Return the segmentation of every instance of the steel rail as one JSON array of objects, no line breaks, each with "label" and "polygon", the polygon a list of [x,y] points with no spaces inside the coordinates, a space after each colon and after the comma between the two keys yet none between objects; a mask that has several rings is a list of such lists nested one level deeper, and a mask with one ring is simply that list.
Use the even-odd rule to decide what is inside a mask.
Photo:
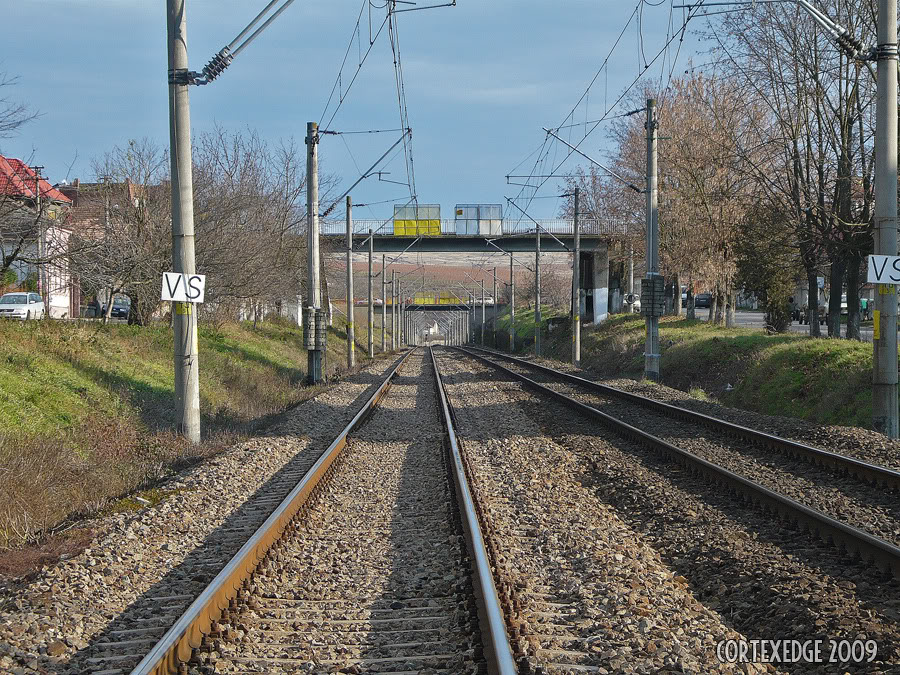
[{"label": "steel rail", "polygon": [[464,464],[453,423],[453,418],[433,349],[428,347],[435,375],[440,406],[449,447],[453,480],[464,530],[472,563],[478,608],[480,619],[483,647],[489,673],[493,675],[515,675],[516,670],[506,629],[504,617],[494,582],[491,565],[482,533],[475,503],[468,482]]},{"label": "steel rail", "polygon": [[453,348],[471,357],[580,412],[590,418],[596,419],[615,432],[657,450],[661,450],[683,465],[733,489],[763,507],[818,534],[823,540],[858,556],[865,562],[872,562],[883,571],[889,571],[900,580],[900,548],[767,488],[615,418],[599,410],[540,384],[481,355],[465,349]]},{"label": "steel rail", "polygon": [[869,463],[747,427],[609,386],[509,355],[468,346],[465,351],[477,351],[557,377],[601,395],[614,397],[638,404],[678,419],[701,424],[709,428],[745,439],[820,465],[843,471],[869,482],[900,491],[900,471]]},{"label": "steel rail", "polygon": [[347,436],[361,425],[387,393],[393,380],[408,357],[414,350],[403,355],[373,395],[280,504],[132,671],[132,675],[164,674],[169,675],[177,673],[180,665],[188,662],[194,649],[199,648],[205,635],[209,634],[212,624],[220,619],[224,611],[274,543],[279,539],[290,522],[307,500],[347,444]]}]

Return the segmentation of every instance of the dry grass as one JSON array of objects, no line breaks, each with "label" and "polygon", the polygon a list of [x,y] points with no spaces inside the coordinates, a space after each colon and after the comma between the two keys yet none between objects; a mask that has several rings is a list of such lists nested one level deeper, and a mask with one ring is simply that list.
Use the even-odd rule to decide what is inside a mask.
[{"label": "dry grass", "polygon": [[[194,447],[173,432],[175,419],[171,332],[167,326],[134,327],[54,322],[0,323],[0,569],[11,551],[27,543],[34,552],[54,541],[52,534],[86,514],[97,512],[128,493],[150,487],[176,469],[202,460],[271,423],[277,415],[315,394],[317,390],[302,386],[306,361],[301,331],[286,322],[266,322],[254,328],[248,324],[230,324],[200,331],[202,443]],[[341,337],[332,335],[337,346]]]},{"label": "dry grass", "polygon": [[54,437],[15,438],[0,434],[0,549],[17,547],[45,536],[65,520],[96,512],[113,499],[143,486],[152,484],[177,467],[216,453],[237,438],[233,434],[219,433],[194,447],[172,432],[146,432],[128,419],[95,419],[80,428]]}]

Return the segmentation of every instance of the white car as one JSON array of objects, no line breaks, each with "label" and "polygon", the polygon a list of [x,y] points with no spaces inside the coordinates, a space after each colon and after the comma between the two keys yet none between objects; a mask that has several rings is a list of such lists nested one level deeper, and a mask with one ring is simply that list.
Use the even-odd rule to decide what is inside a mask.
[{"label": "white car", "polygon": [[45,307],[42,298],[38,293],[26,292],[12,292],[0,296],[0,318],[9,318],[21,320],[42,319],[45,314]]}]

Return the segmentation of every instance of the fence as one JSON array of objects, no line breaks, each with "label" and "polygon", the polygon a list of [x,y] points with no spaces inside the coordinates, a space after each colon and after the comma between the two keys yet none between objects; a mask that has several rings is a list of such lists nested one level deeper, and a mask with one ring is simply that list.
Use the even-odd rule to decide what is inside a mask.
[{"label": "fence", "polygon": [[[401,221],[402,226],[396,228],[393,219],[386,220],[354,220],[353,225],[354,236],[367,235],[370,229],[376,234],[382,236],[475,236],[473,235],[458,235],[456,221],[449,219],[428,221],[428,227],[409,227],[409,221]],[[586,219],[580,222],[580,234],[624,237],[639,235],[643,230],[643,225],[637,226],[624,220],[611,219],[607,220]],[[502,220],[500,236],[513,235],[534,234],[537,228],[534,221],[527,220]],[[547,219],[537,221],[543,232],[561,235],[573,235],[573,221],[569,219]],[[320,225],[321,234],[329,236],[341,236],[346,234],[346,224],[344,220],[321,220]]]}]

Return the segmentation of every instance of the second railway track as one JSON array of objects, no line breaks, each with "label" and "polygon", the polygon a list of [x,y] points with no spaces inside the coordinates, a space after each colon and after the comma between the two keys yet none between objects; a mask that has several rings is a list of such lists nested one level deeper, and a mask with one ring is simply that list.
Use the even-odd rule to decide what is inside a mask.
[{"label": "second railway track", "polygon": [[[744,492],[773,510],[819,531],[821,535],[900,576],[900,513],[896,501],[896,492],[875,488],[866,477],[892,488],[900,487],[900,473],[895,471],[752,430],[614,389],[516,358],[480,350],[465,350],[470,354],[513,376],[531,382],[533,387],[540,387],[625,434],[650,434],[643,440],[662,448],[693,467]],[[501,359],[510,363],[509,367],[500,366]]]}]

